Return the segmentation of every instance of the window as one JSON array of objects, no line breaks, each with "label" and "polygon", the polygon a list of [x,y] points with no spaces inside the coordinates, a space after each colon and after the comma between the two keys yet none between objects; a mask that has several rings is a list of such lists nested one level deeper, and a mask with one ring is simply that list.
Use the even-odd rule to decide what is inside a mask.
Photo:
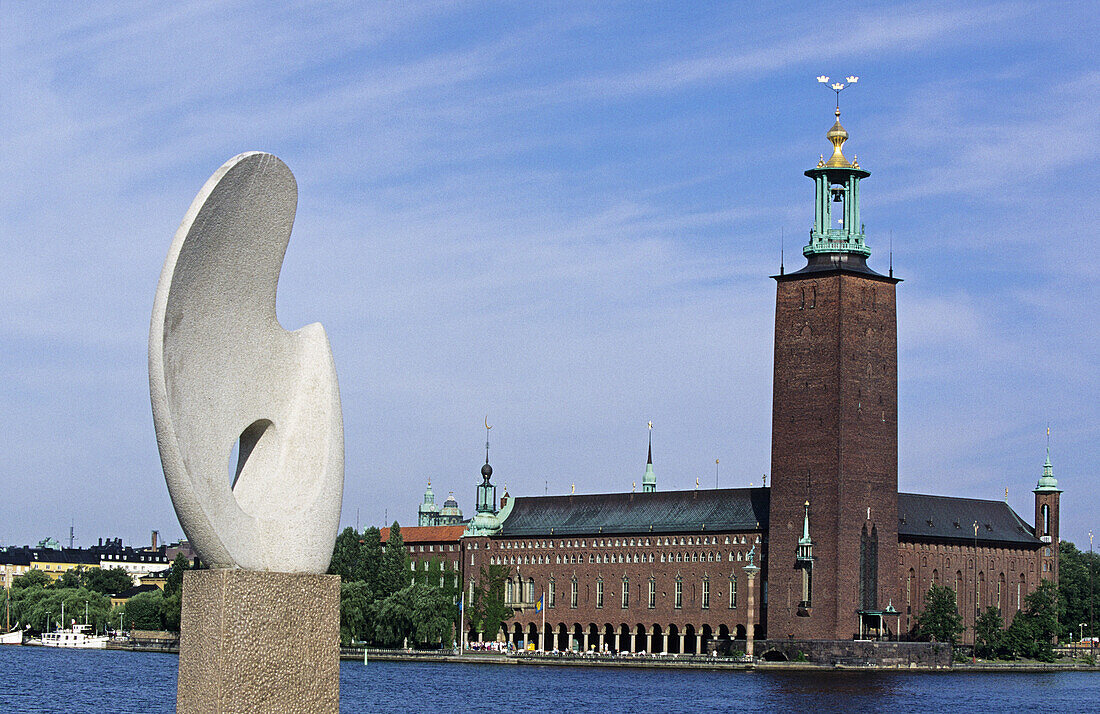
[{"label": "window", "polygon": [[629,606],[629,579],[626,577],[624,577],[622,582],[622,586],[621,607],[626,610]]},{"label": "window", "polygon": [[513,597],[513,584],[511,579],[507,579],[505,585],[505,602],[509,603],[514,602]]},{"label": "window", "polygon": [[604,583],[602,579],[597,580],[596,599],[596,606],[599,610],[599,608],[603,608],[604,598]]},{"label": "window", "polygon": [[555,607],[556,592],[555,591],[555,580],[551,577],[548,582],[548,590],[547,607],[551,608]]},{"label": "window", "polygon": [[655,609],[656,591],[656,586],[655,579],[651,578],[649,581],[648,594],[648,609]]},{"label": "window", "polygon": [[729,593],[729,606],[732,610],[737,607],[737,578],[734,574],[730,576]]},{"label": "window", "polygon": [[710,601],[710,586],[709,579],[704,578],[702,582],[702,596],[701,605],[702,609],[709,609]]},{"label": "window", "polygon": [[577,581],[575,577],[571,581],[570,608],[576,609],[578,605],[578,590]]},{"label": "window", "polygon": [[682,601],[683,587],[682,578],[678,577],[675,583],[675,597],[674,606],[677,610],[682,608]]}]

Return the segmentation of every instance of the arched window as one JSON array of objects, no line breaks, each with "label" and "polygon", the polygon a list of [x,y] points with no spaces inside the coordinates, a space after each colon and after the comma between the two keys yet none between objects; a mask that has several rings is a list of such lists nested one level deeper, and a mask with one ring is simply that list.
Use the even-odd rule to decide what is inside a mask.
[{"label": "arched window", "polygon": [[730,575],[729,594],[729,606],[732,610],[737,607],[737,579],[736,575]]},{"label": "arched window", "polygon": [[621,608],[626,609],[629,607],[629,578],[624,576],[622,580]]},{"label": "arched window", "polygon": [[674,606],[677,610],[682,608],[683,585],[682,578],[678,576],[675,583],[675,593]]},{"label": "arched window", "polygon": [[570,608],[576,609],[578,605],[578,585],[575,575],[571,580]]},{"label": "arched window", "polygon": [[709,609],[710,599],[710,583],[708,578],[704,577],[702,581],[701,600],[701,609]]},{"label": "arched window", "polygon": [[506,580],[505,587],[505,602],[509,603],[513,602],[513,583],[510,578]]},{"label": "arched window", "polygon": [[531,603],[535,603],[535,586],[534,579],[532,578],[528,580],[527,587],[527,593],[526,602]]},{"label": "arched window", "polygon": [[550,577],[548,582],[547,601],[547,607],[551,608],[555,608],[556,593],[554,577]]},{"label": "arched window", "polygon": [[1050,535],[1050,513],[1048,504],[1044,504],[1041,506],[1042,528],[1042,535]]}]

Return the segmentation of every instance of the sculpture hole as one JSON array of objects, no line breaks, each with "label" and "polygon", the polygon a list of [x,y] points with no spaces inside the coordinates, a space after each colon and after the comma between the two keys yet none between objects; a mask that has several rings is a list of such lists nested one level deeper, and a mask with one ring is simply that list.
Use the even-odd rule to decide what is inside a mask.
[{"label": "sculpture hole", "polygon": [[272,424],[270,420],[260,419],[248,426],[241,434],[238,440],[234,443],[230,453],[229,468],[231,489],[235,488],[238,480],[248,460],[256,446]]}]

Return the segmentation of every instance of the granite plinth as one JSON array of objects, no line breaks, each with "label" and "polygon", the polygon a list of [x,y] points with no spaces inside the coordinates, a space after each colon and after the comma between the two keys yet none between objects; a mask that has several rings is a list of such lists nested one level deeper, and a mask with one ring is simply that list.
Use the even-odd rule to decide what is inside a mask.
[{"label": "granite plinth", "polygon": [[177,702],[177,714],[277,713],[282,714],[339,714],[339,576],[220,569],[184,572]]}]

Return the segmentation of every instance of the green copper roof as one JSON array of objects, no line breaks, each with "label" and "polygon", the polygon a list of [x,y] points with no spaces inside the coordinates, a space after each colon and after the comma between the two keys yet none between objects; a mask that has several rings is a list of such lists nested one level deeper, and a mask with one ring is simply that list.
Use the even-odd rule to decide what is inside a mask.
[{"label": "green copper roof", "polygon": [[1057,481],[1053,475],[1052,465],[1050,459],[1049,448],[1048,446],[1046,459],[1043,470],[1043,474],[1038,481],[1035,492],[1060,492]]}]

